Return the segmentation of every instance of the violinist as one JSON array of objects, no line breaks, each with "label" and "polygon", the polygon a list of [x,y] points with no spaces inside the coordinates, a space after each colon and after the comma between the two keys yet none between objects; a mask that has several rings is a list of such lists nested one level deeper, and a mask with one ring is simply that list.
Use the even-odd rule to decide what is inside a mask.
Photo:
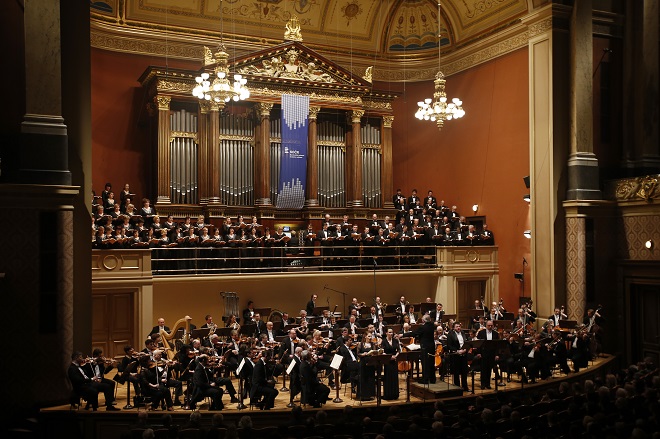
[{"label": "violinist", "polygon": [[453,354],[451,358],[451,367],[453,374],[454,385],[462,387],[464,391],[469,391],[467,380],[468,369],[467,358],[467,349],[463,347],[468,340],[468,336],[462,330],[460,322],[454,322],[452,330],[447,335],[447,348],[450,354]]},{"label": "violinist", "polygon": [[305,350],[301,352],[301,361],[299,365],[299,373],[302,392],[301,403],[308,404],[315,408],[320,408],[328,399],[330,392],[330,388],[319,381],[317,374],[317,358],[311,351]]},{"label": "violinist", "polygon": [[113,369],[117,362],[111,359],[106,359],[103,355],[103,351],[99,348],[95,348],[92,353],[93,358],[91,364],[93,375],[99,382],[111,388],[113,396],[115,392],[115,381],[105,378],[105,374],[109,372]]},{"label": "violinist", "polygon": [[[118,371],[117,375],[115,376],[115,380],[120,384],[124,384],[124,381],[122,377],[124,372],[130,364],[138,361],[137,354],[135,350],[132,345],[125,345],[124,348],[125,355],[122,360],[117,367]],[[140,395],[139,381],[140,382],[137,372],[134,371],[128,374],[127,380],[132,383],[136,397]]]},{"label": "violinist", "polygon": [[168,389],[175,388],[173,405],[181,406],[181,402],[180,398],[182,394],[182,382],[178,380],[174,379],[174,367],[177,363],[173,361],[163,361],[162,356],[162,351],[157,349],[154,353],[154,359],[156,363],[157,373],[159,378],[160,384]]},{"label": "violinist", "polygon": [[211,398],[211,402],[209,410],[222,410],[224,407],[222,400],[223,391],[219,389],[213,377],[214,373],[209,364],[209,358],[205,355],[200,355],[198,363],[194,372],[193,379],[194,388],[190,406],[193,411],[196,407],[196,403],[207,397]]},{"label": "violinist", "polygon": [[228,371],[236,371],[240,362],[239,355],[240,344],[241,344],[240,336],[237,330],[232,330],[231,332],[228,350],[225,354],[226,357],[225,362],[227,369],[225,375],[228,375]]},{"label": "violinist", "polygon": [[332,339],[323,339],[321,331],[315,329],[311,344],[313,352],[312,353],[316,356],[315,361],[316,368],[319,370],[325,370],[326,374],[328,378],[330,387],[334,388],[334,377],[333,370],[330,366],[332,359],[332,355],[331,351],[333,343]]},{"label": "violinist", "polygon": [[95,412],[98,407],[98,393],[103,392],[105,397],[106,411],[114,411],[121,410],[113,406],[114,398],[114,394],[111,387],[103,383],[93,375],[92,370],[89,366],[88,362],[81,352],[74,352],[71,357],[72,361],[68,369],[67,374],[76,395],[80,396],[87,401],[89,407],[90,405]]},{"label": "violinist", "polygon": [[298,345],[298,340],[297,336],[296,329],[290,329],[289,332],[288,337],[283,340],[280,345],[279,350],[279,357],[284,364],[289,364],[292,359],[295,352],[295,349]]},{"label": "violinist", "polygon": [[343,357],[341,371],[340,379],[342,383],[348,383],[350,382],[353,389],[357,387],[358,385],[359,368],[356,356],[352,349],[352,339],[349,337],[345,338],[341,338],[342,344],[338,338],[337,343],[338,347],[337,354]]},{"label": "violinist", "polygon": [[151,397],[151,410],[155,410],[162,405],[167,408],[168,411],[173,411],[173,404],[170,392],[161,380],[156,361],[147,357],[140,360],[141,370],[140,374],[142,394],[147,397]]},{"label": "violinist", "polygon": [[388,400],[394,400],[398,399],[399,395],[398,370],[397,365],[397,358],[398,354],[401,350],[400,344],[398,338],[394,338],[393,328],[388,328],[385,337],[382,341],[382,348],[384,353],[392,356],[392,360],[384,365],[384,376],[383,399]]},{"label": "violinist", "polygon": [[259,400],[263,397],[263,401],[261,403],[261,408],[264,410],[270,410],[274,405],[275,399],[279,393],[276,389],[268,384],[266,364],[261,352],[259,352],[256,357],[253,370],[251,387],[250,392],[250,399],[255,402]]},{"label": "violinist", "polygon": [[564,374],[568,375],[570,371],[567,363],[568,351],[560,329],[554,329],[552,333],[552,341],[547,345],[551,356],[550,366],[559,365],[560,369]]},{"label": "violinist", "polygon": [[355,315],[351,315],[348,322],[343,327],[349,330],[347,331],[351,334],[356,334],[356,330],[361,326],[357,323]]},{"label": "violinist", "polygon": [[[203,348],[202,353],[203,354],[208,356],[208,365],[214,372],[219,372],[225,367],[225,357],[228,356],[229,351],[222,356],[216,354],[214,349]],[[223,386],[227,389],[225,393],[229,394],[231,399],[230,403],[238,403],[239,401],[236,395],[236,391],[230,378],[224,377],[219,373],[218,373],[216,378],[214,373],[214,381],[217,387],[219,388]]]}]

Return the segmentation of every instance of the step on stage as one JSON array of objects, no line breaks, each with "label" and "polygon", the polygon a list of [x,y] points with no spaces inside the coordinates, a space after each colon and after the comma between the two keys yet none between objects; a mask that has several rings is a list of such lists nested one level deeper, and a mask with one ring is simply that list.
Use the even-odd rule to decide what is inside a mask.
[{"label": "step on stage", "polygon": [[429,400],[453,397],[459,397],[463,395],[463,389],[450,383],[438,380],[433,384],[429,384],[411,383],[411,395],[424,400]]}]

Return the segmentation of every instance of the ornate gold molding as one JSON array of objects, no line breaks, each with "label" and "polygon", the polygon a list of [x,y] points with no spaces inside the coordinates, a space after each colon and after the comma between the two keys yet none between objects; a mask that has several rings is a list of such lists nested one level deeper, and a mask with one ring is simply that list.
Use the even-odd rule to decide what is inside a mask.
[{"label": "ornate gold molding", "polygon": [[254,105],[255,108],[261,118],[269,118],[270,116],[271,111],[273,107],[273,103],[259,102]]},{"label": "ornate gold molding", "polygon": [[[344,104],[362,105],[362,98],[359,96],[351,96],[341,95],[337,93],[323,93],[313,92],[309,94],[311,102],[337,103]],[[262,88],[254,88],[250,87],[251,99],[258,99],[261,97],[268,97],[277,99],[281,98],[281,94],[300,94],[300,89],[288,88],[289,87],[275,88],[264,87]]]},{"label": "ornate gold molding", "polygon": [[198,136],[196,132],[189,132],[175,131],[171,131],[170,134],[170,141],[171,141],[176,138],[189,138],[193,139],[196,144],[198,140]]},{"label": "ornate gold molding", "polygon": [[210,102],[204,100],[200,100],[199,103],[200,111],[202,114],[206,114],[210,111],[211,107]]},{"label": "ornate gold molding", "polygon": [[253,145],[254,139],[254,137],[250,136],[230,135],[228,134],[221,134],[219,137],[220,141],[225,140],[239,141],[250,142],[250,146],[255,146]]},{"label": "ornate gold molding", "polygon": [[610,196],[619,201],[641,200],[648,201],[652,199],[660,199],[660,185],[659,187],[660,174],[650,175],[633,178],[618,180],[610,184]]},{"label": "ornate gold molding", "polygon": [[317,145],[319,146],[323,146],[338,147],[345,148],[345,142],[334,141],[322,140],[317,140]]},{"label": "ornate gold molding", "polygon": [[169,111],[170,107],[171,99],[171,97],[167,96],[156,96],[153,101],[157,104],[158,110],[160,110]]},{"label": "ornate gold molding", "polygon": [[361,119],[364,115],[365,111],[363,110],[353,110],[351,113],[351,121],[353,124],[357,124],[361,122]]},{"label": "ornate gold molding", "polygon": [[316,120],[321,109],[321,107],[319,106],[310,106],[309,109],[309,119],[312,120]]},{"label": "ornate gold molding", "polygon": [[383,120],[384,128],[392,128],[393,120],[394,120],[394,116],[383,116]]}]

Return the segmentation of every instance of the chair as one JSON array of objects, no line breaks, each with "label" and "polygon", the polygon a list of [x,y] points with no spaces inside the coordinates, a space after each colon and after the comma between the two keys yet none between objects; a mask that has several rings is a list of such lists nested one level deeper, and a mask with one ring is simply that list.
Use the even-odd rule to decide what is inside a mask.
[{"label": "chair", "polygon": [[157,428],[153,430],[155,439],[165,439],[169,438],[169,430],[166,428]]},{"label": "chair", "polygon": [[142,428],[134,428],[130,430],[130,437],[133,439],[141,439],[146,429]]},{"label": "chair", "polygon": [[194,428],[188,428],[186,429],[180,430],[178,433],[178,438],[181,439],[200,439],[204,436],[202,436],[202,432],[200,429]]},{"label": "chair", "polygon": [[287,430],[289,437],[293,437],[297,439],[302,439],[305,435],[307,433],[307,429],[306,425],[290,425]]}]

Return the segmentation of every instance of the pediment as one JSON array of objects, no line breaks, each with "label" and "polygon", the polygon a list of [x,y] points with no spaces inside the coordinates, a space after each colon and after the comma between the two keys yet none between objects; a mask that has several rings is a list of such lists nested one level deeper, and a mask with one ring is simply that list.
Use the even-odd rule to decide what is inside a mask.
[{"label": "pediment", "polygon": [[[354,76],[348,71],[300,42],[294,41],[288,41],[282,44],[235,59],[232,63],[237,72],[250,77],[252,82],[294,84],[304,87],[315,87],[347,89],[355,91],[366,91],[371,89],[371,82],[363,78]],[[369,73],[365,75],[370,80]]]}]

